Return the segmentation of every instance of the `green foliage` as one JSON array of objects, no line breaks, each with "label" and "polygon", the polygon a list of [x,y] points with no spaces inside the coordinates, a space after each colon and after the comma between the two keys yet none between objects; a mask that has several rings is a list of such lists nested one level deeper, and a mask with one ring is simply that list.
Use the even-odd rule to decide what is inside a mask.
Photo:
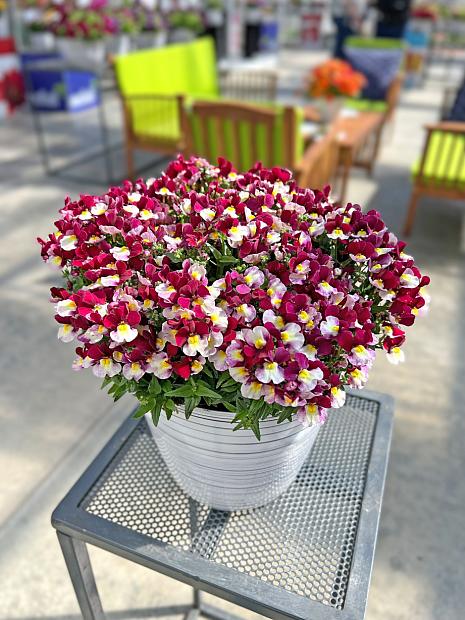
[{"label": "green foliage", "polygon": [[157,424],[163,412],[169,420],[178,407],[183,407],[186,418],[190,416],[195,408],[201,406],[212,409],[220,409],[234,414],[233,430],[244,429],[251,429],[260,440],[260,421],[270,417],[275,417],[278,423],[291,419],[297,410],[292,407],[283,407],[277,404],[269,405],[263,399],[257,400],[246,399],[241,394],[240,389],[241,385],[234,380],[228,372],[218,372],[213,365],[207,362],[201,376],[192,376],[186,381],[180,378],[162,379],[146,375],[138,382],[127,379],[120,375],[104,378],[101,389],[108,388],[108,392],[116,402],[126,393],[132,394],[139,400],[139,405],[134,414],[135,419],[150,413],[155,424]]}]

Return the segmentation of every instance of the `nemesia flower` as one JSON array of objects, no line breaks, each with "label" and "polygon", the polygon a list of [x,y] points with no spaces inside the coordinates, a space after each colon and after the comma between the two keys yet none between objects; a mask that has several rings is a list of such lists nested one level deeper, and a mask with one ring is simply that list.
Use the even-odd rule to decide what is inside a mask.
[{"label": "nemesia flower", "polygon": [[263,405],[260,415],[296,417],[306,424],[323,424],[331,408],[344,406],[347,388],[363,388],[378,350],[383,350],[391,363],[402,362],[407,328],[426,312],[430,299],[425,289],[429,281],[374,209],[365,213],[357,204],[333,204],[328,187],[322,191],[299,188],[287,169],[265,169],[260,164],[241,174],[222,158],[216,167],[199,158],[184,159],[180,155],[159,178],[124,183],[101,196],[81,195],[76,201],[67,198],[52,233],[40,241],[43,261],[63,271],[65,287],[51,289],[59,340],[78,342],[73,370],[88,369],[120,391],[131,391],[145,406],[149,397],[168,413],[177,405],[197,406],[196,389],[212,408],[222,404],[249,425],[249,411]]}]

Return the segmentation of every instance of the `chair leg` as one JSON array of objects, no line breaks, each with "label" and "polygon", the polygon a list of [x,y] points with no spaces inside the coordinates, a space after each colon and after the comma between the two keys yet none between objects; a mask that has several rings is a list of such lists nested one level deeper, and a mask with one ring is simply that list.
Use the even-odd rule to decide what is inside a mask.
[{"label": "chair leg", "polygon": [[420,193],[417,189],[413,189],[408,209],[407,217],[404,226],[403,234],[406,236],[409,236],[413,227],[418,201],[420,197]]}]

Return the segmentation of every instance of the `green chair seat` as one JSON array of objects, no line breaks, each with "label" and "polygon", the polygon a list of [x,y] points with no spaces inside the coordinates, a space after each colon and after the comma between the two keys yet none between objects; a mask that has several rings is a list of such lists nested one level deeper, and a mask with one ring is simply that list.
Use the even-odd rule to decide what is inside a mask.
[{"label": "green chair seat", "polygon": [[[424,165],[422,178],[429,182],[446,186],[456,186],[465,187],[465,136],[446,132],[447,131],[433,131],[429,142]],[[412,169],[412,174],[414,178],[418,178],[420,170],[421,158],[414,165]]]},{"label": "green chair seat", "polygon": [[346,39],[345,46],[348,47],[358,48],[375,49],[406,49],[406,43],[400,39],[377,37],[363,37],[351,36]]},{"label": "green chair seat", "polygon": [[347,108],[360,111],[379,112],[383,113],[387,111],[388,105],[386,101],[380,100],[359,99],[355,98],[349,98],[344,100],[344,107]]}]

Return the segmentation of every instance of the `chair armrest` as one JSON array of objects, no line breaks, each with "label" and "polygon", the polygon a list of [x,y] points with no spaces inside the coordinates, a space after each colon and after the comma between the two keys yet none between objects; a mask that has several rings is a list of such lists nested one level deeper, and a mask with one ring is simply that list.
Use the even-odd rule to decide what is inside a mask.
[{"label": "chair armrest", "polygon": [[465,122],[451,121],[440,121],[442,122],[432,123],[425,125],[425,128],[429,134],[433,131],[441,131],[446,133],[461,134],[465,134]]}]

